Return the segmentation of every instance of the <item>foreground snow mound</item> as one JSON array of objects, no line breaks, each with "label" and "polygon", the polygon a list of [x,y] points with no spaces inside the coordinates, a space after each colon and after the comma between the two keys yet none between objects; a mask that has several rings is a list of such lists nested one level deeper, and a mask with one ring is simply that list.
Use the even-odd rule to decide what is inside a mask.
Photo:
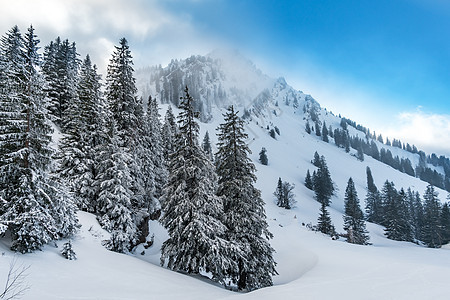
[{"label": "foreground snow mound", "polygon": [[[161,299],[215,299],[228,296],[231,292],[188,276],[173,272],[135,258],[131,256],[108,251],[101,245],[101,241],[108,238],[109,234],[100,228],[95,216],[79,211],[78,216],[82,226],[79,232],[73,240],[73,248],[77,255],[77,260],[70,261],[61,256],[60,249],[52,246],[47,246],[44,251],[26,255],[16,255],[8,250],[5,244],[0,244],[0,284],[3,288],[10,262],[17,256],[17,266],[30,266],[25,282],[29,287],[22,299],[26,300],[51,299]],[[57,243],[61,247],[64,240]]]}]

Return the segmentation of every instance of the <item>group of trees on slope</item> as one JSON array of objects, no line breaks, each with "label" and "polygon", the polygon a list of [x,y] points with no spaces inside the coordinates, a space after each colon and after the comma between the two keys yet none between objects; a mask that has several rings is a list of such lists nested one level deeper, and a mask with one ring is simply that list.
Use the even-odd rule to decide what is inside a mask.
[{"label": "group of trees on slope", "polygon": [[[428,156],[423,151],[419,151],[414,145],[405,144],[400,141],[395,139],[391,142],[387,137],[385,141],[381,134],[377,136],[375,132],[371,133],[368,129],[346,118],[341,119],[340,128],[333,129],[331,126],[327,127],[325,120],[322,124],[317,115],[318,114],[316,106],[311,106],[308,111],[315,126],[311,126],[308,119],[305,126],[305,130],[309,135],[313,132],[325,142],[330,142],[329,138],[333,138],[334,142],[337,147],[344,148],[347,153],[353,148],[357,151],[356,156],[359,160],[364,161],[364,154],[369,156],[411,176],[415,176],[432,185],[446,190],[450,193],[450,159],[443,156],[437,157],[436,153]],[[379,149],[375,141],[377,141],[385,145],[399,148],[419,156],[419,164],[413,168],[411,160],[407,158],[400,158],[398,155],[394,156],[390,150],[383,148]],[[351,136],[348,129],[349,125],[356,129],[365,133],[365,138],[361,138],[357,136]],[[437,166],[441,166],[445,174],[441,174],[434,169],[427,166],[427,163]]]},{"label": "group of trees on slope", "polygon": [[[358,196],[352,178],[348,182],[345,195],[344,228],[347,240],[352,243],[367,244],[368,240],[367,232],[364,224],[364,220],[384,226],[386,237],[393,240],[420,243],[433,248],[438,248],[450,242],[450,216],[449,203],[441,204],[434,186],[428,185],[422,199],[419,193],[408,188],[405,192],[403,188],[398,191],[393,182],[386,180],[381,191],[375,185],[370,168],[367,166],[367,192],[365,200],[365,215],[360,208]],[[305,179],[305,186],[314,191],[316,200],[321,203],[321,207],[317,230],[333,236],[336,232],[326,209],[334,192],[333,184],[324,157],[315,152],[313,163],[317,168],[311,175],[308,169]]]},{"label": "group of trees on slope", "polygon": [[[74,43],[58,38],[45,47],[43,58],[38,52],[38,41],[31,26],[23,37],[16,25],[0,41],[0,236],[10,232],[13,250],[25,253],[40,249],[49,241],[72,236],[79,226],[76,214],[77,209],[94,213],[102,227],[112,234],[109,240],[104,241],[105,247],[115,252],[127,252],[147,238],[149,218],[158,218],[162,210],[160,222],[168,229],[169,238],[162,246],[161,263],[171,269],[191,273],[209,272],[216,281],[245,291],[272,285],[272,275],[276,274],[273,250],[267,240],[271,238],[260,193],[254,186],[256,180],[255,167],[251,162],[242,121],[231,106],[225,115],[225,123],[218,128],[218,149],[214,161],[208,133],[200,146],[198,141],[199,129],[194,101],[186,87],[180,102],[180,112],[177,121],[169,105],[162,125],[157,100],[150,97],[146,103],[137,96],[131,52],[126,39],[121,39],[108,64],[105,88],[88,54],[81,62]],[[57,150],[51,147],[54,127],[62,133]],[[63,250],[63,256],[72,259],[76,256],[69,241]]]}]

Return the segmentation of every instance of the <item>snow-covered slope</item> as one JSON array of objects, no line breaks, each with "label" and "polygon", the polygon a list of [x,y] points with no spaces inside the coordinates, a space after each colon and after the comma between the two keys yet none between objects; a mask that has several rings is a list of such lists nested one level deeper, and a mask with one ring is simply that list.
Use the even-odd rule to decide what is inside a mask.
[{"label": "snow-covered slope", "polygon": [[[160,246],[167,237],[165,230],[155,221],[150,222],[150,230],[155,237],[153,246],[147,249],[140,245],[132,255],[119,254],[107,251],[100,243],[109,235],[100,228],[94,216],[80,211],[79,216],[82,226],[73,241],[73,246],[78,258],[75,262],[66,260],[58,253],[64,241],[58,242],[59,248],[49,245],[41,252],[24,255],[16,255],[9,251],[7,239],[0,239],[0,288],[5,282],[10,263],[16,256],[18,264],[31,267],[25,280],[30,287],[24,294],[23,299],[240,299],[447,299],[450,295],[448,280],[450,273],[450,246],[445,246],[441,249],[430,249],[410,243],[393,241],[385,238],[382,226],[368,223],[372,246],[362,246],[349,244],[342,240],[332,240],[327,236],[308,230],[307,223],[316,224],[319,211],[319,203],[313,199],[313,192],[305,188],[303,183],[307,169],[314,170],[311,160],[315,151],[325,156],[332,178],[338,189],[332,200],[330,215],[338,232],[343,232],[343,208],[345,187],[349,177],[353,177],[362,207],[366,190],[366,166],[370,167],[376,184],[380,189],[385,180],[393,181],[398,189],[410,187],[423,194],[427,183],[398,171],[367,156],[363,162],[356,159],[354,150],[349,154],[332,143],[326,143],[316,136],[307,134],[304,129],[311,105],[316,107],[320,120],[335,128],[339,127],[340,119],[320,107],[314,99],[289,87],[283,79],[269,80],[270,84],[247,91],[253,96],[233,102],[242,113],[248,112],[246,130],[249,135],[248,142],[253,153],[251,157],[257,168],[257,187],[261,189],[269,225],[274,238],[271,242],[276,251],[275,258],[279,275],[274,277],[274,286],[245,294],[230,292],[204,279],[170,271],[159,267]],[[295,185],[296,204],[290,211],[275,206],[274,192],[278,177]],[[212,141],[216,141],[215,130],[222,121],[225,103],[210,103],[208,123],[201,123],[201,137],[208,130]],[[258,162],[258,154],[263,146],[267,149],[269,164],[265,167]],[[392,147],[400,156],[416,159],[414,154]],[[276,127],[281,132],[274,140],[269,134],[269,130]],[[445,201],[446,192],[438,189],[441,201]],[[362,133],[350,127],[352,135]],[[168,107],[164,103],[162,113]]]}]

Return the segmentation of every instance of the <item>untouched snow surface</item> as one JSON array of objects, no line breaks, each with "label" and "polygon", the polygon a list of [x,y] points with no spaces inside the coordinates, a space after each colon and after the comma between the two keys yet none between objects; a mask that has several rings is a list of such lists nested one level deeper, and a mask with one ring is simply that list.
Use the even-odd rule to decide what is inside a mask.
[{"label": "untouched snow surface", "polygon": [[[331,217],[338,232],[343,232],[342,223],[343,200],[346,184],[351,175],[354,180],[361,203],[364,208],[366,180],[366,166],[370,166],[376,184],[380,190],[386,179],[394,182],[397,189],[410,187],[423,194],[427,184],[415,178],[399,172],[366,156],[363,163],[331,144],[325,143],[315,136],[305,134],[303,115],[289,106],[280,105],[278,116],[254,121],[247,126],[253,161],[257,167],[258,185],[266,202],[266,211],[271,232],[275,235],[271,243],[276,252],[275,258],[279,275],[274,277],[274,286],[243,294],[229,291],[202,278],[169,271],[159,266],[160,246],[167,237],[165,230],[155,220],[150,223],[151,230],[155,235],[155,244],[147,250],[140,245],[132,255],[119,254],[108,251],[101,245],[101,241],[108,238],[108,233],[101,229],[94,216],[83,212],[78,214],[82,227],[72,242],[78,259],[70,262],[59,255],[64,241],[58,241],[59,249],[49,244],[44,251],[23,255],[10,252],[7,238],[0,239],[0,288],[4,285],[10,262],[17,256],[17,265],[30,266],[26,282],[30,287],[22,299],[189,299],[450,299],[450,249],[447,245],[440,249],[430,249],[410,243],[392,241],[384,238],[382,226],[367,223],[372,245],[368,246],[351,245],[341,239],[335,241],[324,235],[308,230],[306,224],[315,224],[319,213],[319,204],[313,198],[313,193],[303,186],[306,169],[314,170],[311,160],[315,151],[325,156],[332,178],[338,189],[330,208]],[[287,210],[277,207],[273,194],[279,177],[295,185],[296,203],[293,209]],[[207,129],[214,142],[215,130],[222,119],[217,116],[214,122],[202,125],[202,136]],[[269,160],[269,166],[262,166],[258,161],[258,154],[262,147],[266,147]],[[275,140],[268,135],[266,128],[268,123],[279,128],[281,135]],[[329,115],[320,117],[326,119],[327,124],[336,128],[338,119]],[[447,193],[439,189],[441,201],[445,199]]]}]

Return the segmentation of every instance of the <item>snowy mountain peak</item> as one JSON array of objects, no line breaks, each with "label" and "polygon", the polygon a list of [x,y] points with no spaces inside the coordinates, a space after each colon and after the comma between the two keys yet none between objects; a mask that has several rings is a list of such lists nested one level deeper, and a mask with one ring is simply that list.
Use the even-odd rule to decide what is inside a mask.
[{"label": "snowy mountain peak", "polygon": [[138,70],[137,75],[138,88],[146,99],[149,95],[155,96],[160,99],[162,103],[171,103],[178,106],[180,93],[187,85],[192,96],[197,100],[196,108],[201,114],[201,121],[210,121],[212,117],[212,107],[223,108],[231,104],[251,111],[255,103],[258,107],[262,104],[266,105],[270,102],[294,103],[298,106],[300,101],[305,99],[306,95],[294,89],[288,85],[283,77],[276,79],[269,77],[256,67],[255,64],[236,51],[216,50],[205,56],[192,56],[183,60],[174,60],[166,67],[154,67]]}]

